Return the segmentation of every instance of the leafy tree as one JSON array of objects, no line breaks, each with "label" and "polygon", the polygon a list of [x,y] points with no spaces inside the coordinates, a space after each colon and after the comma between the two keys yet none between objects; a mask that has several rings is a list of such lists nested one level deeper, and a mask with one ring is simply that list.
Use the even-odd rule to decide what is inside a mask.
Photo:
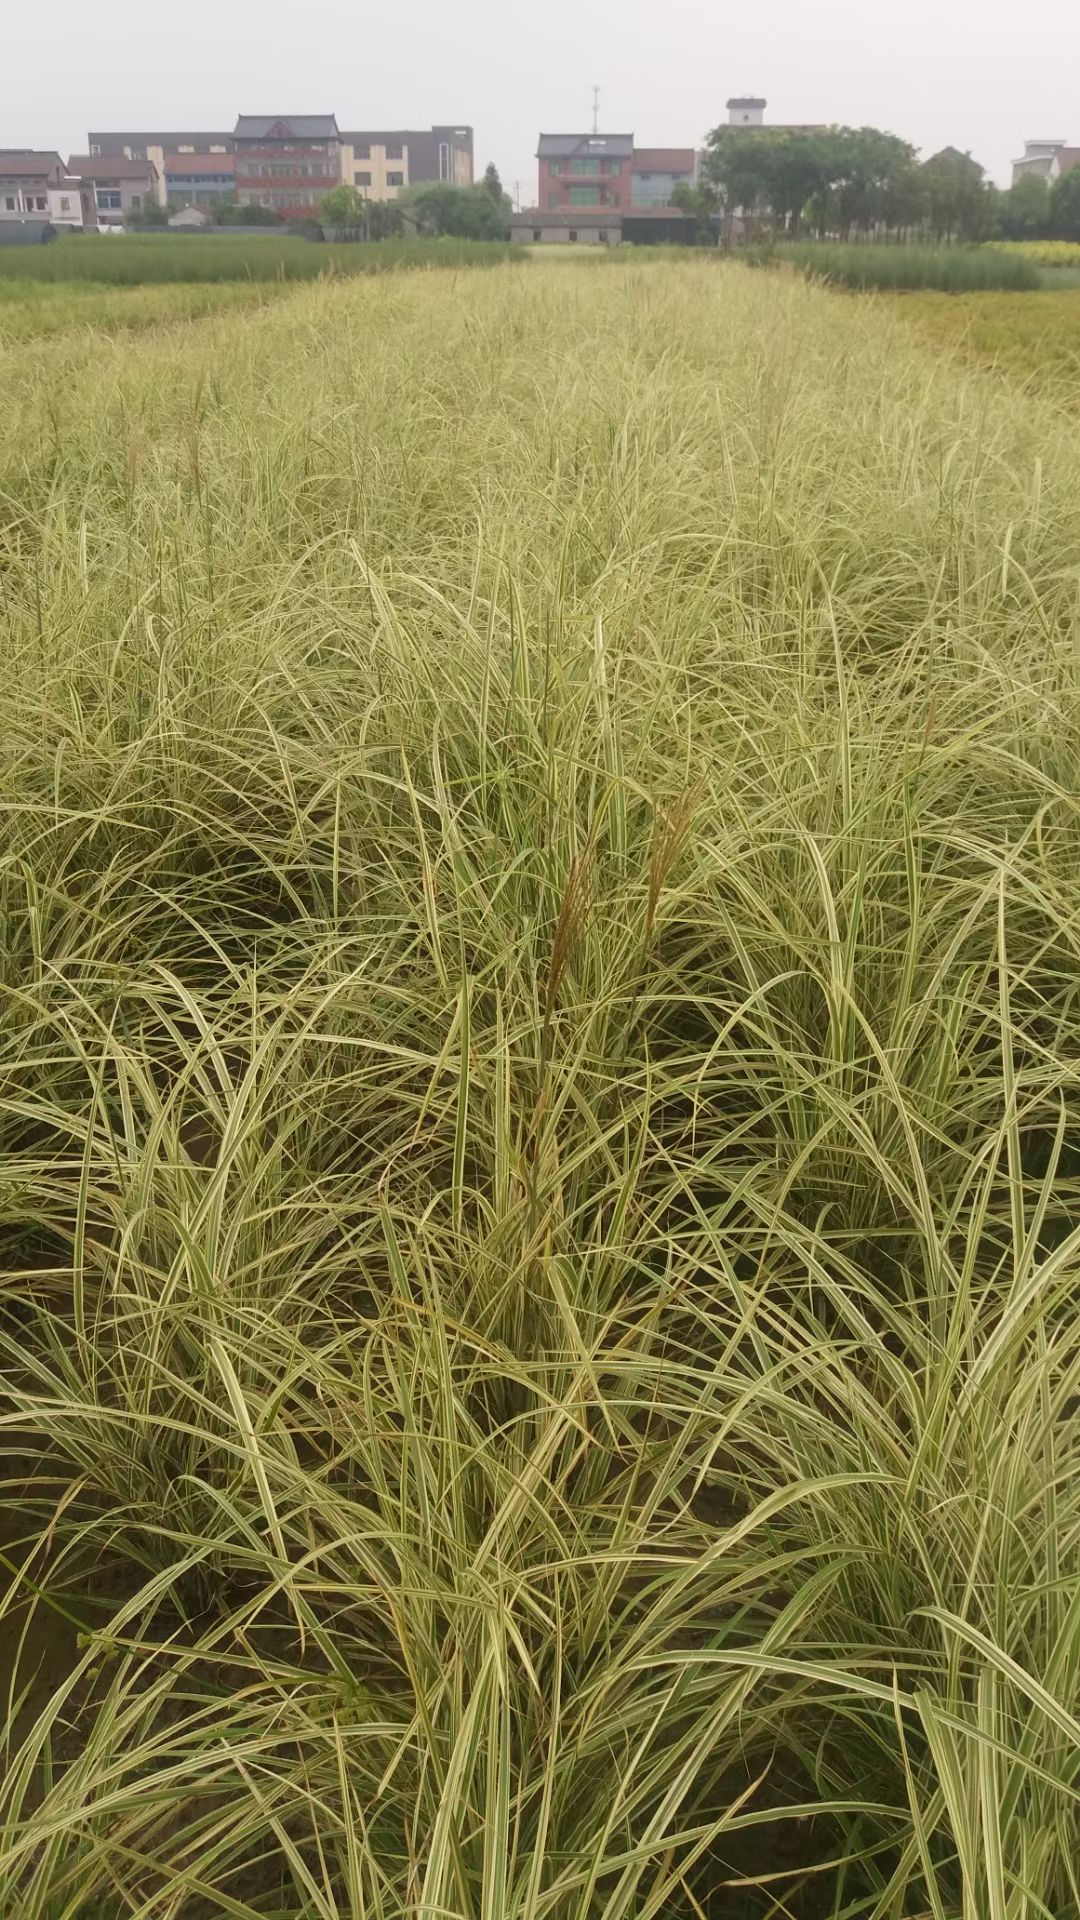
[{"label": "leafy tree", "polygon": [[836,158],[834,136],[796,132],[791,134],[779,133],[767,141],[765,148],[765,191],[774,215],[783,228],[797,238],[803,213],[809,201],[821,198],[830,188],[836,169]]},{"label": "leafy tree", "polygon": [[320,218],[324,224],[333,228],[339,240],[344,240],[350,232],[354,235],[365,226],[365,203],[357,188],[349,183],[343,183],[324,194],[319,205]]},{"label": "leafy tree", "polygon": [[378,240],[400,236],[403,230],[404,222],[401,205],[395,201],[365,201],[364,206],[364,234],[367,239]]},{"label": "leafy tree", "polygon": [[730,243],[735,215],[741,212],[748,225],[764,202],[767,190],[768,151],[770,136],[746,131],[728,126],[719,126],[709,135],[702,168],[702,181],[714,189],[718,205],[723,212],[725,240]]},{"label": "leafy tree", "polygon": [[912,148],[910,161],[899,164],[881,190],[882,219],[887,229],[901,235],[913,228],[920,229],[926,212],[926,191],[921,168],[917,163]]},{"label": "leafy tree", "polygon": [[989,224],[991,202],[986,190],[983,168],[969,155],[949,146],[923,163],[922,172],[926,192],[927,214],[932,234],[937,241],[954,238],[972,240],[984,237]]},{"label": "leafy tree", "polygon": [[131,229],[144,231],[167,228],[170,209],[153,200],[144,199],[140,206],[129,209],[125,216],[125,225]]},{"label": "leafy tree", "polygon": [[1080,241],[1080,164],[1072,168],[1053,183],[1049,196],[1049,231],[1057,238]]},{"label": "leafy tree", "polygon": [[831,179],[833,208],[845,239],[855,230],[868,230],[902,224],[896,214],[909,212],[919,198],[913,190],[915,151],[908,143],[892,134],[868,127],[857,129],[840,128],[824,136]]},{"label": "leafy tree", "polygon": [[1047,180],[1039,175],[1025,174],[1015,181],[1008,191],[1000,196],[1000,230],[1004,238],[1016,240],[1028,240],[1037,238],[1045,232],[1050,213],[1050,189]]},{"label": "leafy tree", "polygon": [[481,185],[482,189],[501,206],[504,198],[504,192],[499,174],[494,162],[489,162],[485,169]]},{"label": "leafy tree", "polygon": [[695,220],[694,244],[711,244],[713,237],[713,222],[721,208],[720,196],[717,188],[705,179],[694,185],[684,181],[676,182],[671,194],[671,203],[681,212],[692,215]]},{"label": "leafy tree", "polygon": [[401,199],[415,214],[423,231],[430,234],[477,239],[502,239],[507,236],[511,209],[508,197],[503,193],[497,202],[485,185],[457,186],[443,182],[422,183],[408,189]]},{"label": "leafy tree", "polygon": [[251,225],[274,226],[282,224],[277,211],[254,202],[240,203],[234,200],[221,200],[213,208],[213,219],[215,224],[223,226]]},{"label": "leafy tree", "polygon": [[853,228],[870,229],[882,224],[910,224],[922,206],[913,147],[896,136],[873,128],[829,128],[792,131],[719,127],[709,137],[703,175],[723,202],[729,236],[733,214],[740,210],[748,222],[767,212],[783,230],[797,237],[802,220],[809,215],[821,236],[839,227],[848,236]]}]

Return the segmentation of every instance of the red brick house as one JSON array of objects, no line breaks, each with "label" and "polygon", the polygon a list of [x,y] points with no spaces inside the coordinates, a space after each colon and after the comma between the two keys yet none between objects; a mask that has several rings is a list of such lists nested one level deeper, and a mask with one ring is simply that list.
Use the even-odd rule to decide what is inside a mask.
[{"label": "red brick house", "polygon": [[537,154],[539,165],[539,209],[546,213],[584,214],[590,209],[618,213],[630,207],[634,145],[633,134],[603,135],[574,134],[562,135],[540,134]]}]

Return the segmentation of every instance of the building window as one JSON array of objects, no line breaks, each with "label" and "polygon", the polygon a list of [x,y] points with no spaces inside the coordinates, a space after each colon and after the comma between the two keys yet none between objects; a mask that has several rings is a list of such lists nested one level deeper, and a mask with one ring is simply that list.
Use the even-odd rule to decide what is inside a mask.
[{"label": "building window", "polygon": [[568,235],[569,242],[577,242],[578,238],[578,232],[574,229],[570,229]]},{"label": "building window", "polygon": [[66,214],[70,212],[70,196],[60,196],[60,209],[62,213]]},{"label": "building window", "polygon": [[395,143],[387,143],[385,151],[385,156],[387,160],[399,160],[403,158],[403,146],[401,142]]},{"label": "building window", "polygon": [[571,187],[569,195],[570,206],[580,207],[593,206],[600,204],[599,190],[595,187]]},{"label": "building window", "polygon": [[386,177],[388,187],[400,187],[404,185],[404,172],[400,171],[388,171]]},{"label": "building window", "polygon": [[369,141],[354,144],[354,158],[359,159],[370,159],[371,155],[371,149]]},{"label": "building window", "polygon": [[561,161],[554,160],[549,163],[549,171],[552,176],[559,176],[561,172]]},{"label": "building window", "polygon": [[358,187],[370,187],[372,180],[371,170],[358,170],[354,172],[354,184]]},{"label": "building window", "polygon": [[115,189],[98,189],[96,193],[96,203],[99,210],[108,211],[120,211],[122,203],[120,190]]},{"label": "building window", "polygon": [[599,174],[600,164],[598,159],[590,158],[574,158],[571,162],[571,173],[578,176],[595,176]]},{"label": "building window", "polygon": [[7,196],[5,202],[6,211],[15,211],[15,201],[13,197]]},{"label": "building window", "polygon": [[47,198],[44,196],[37,196],[36,203],[37,210],[42,211],[47,210]]},{"label": "building window", "polygon": [[534,242],[538,242],[542,241],[542,230],[535,228],[532,231],[532,238]]}]

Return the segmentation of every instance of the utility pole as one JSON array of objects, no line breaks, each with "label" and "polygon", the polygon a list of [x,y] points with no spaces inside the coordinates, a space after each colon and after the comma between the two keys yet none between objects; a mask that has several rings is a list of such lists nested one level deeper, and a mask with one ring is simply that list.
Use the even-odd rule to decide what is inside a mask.
[{"label": "utility pole", "polygon": [[520,188],[520,181],[515,179],[513,202],[515,211],[521,211]]},{"label": "utility pole", "polygon": [[594,85],[592,90],[593,94],[593,113],[592,131],[595,136],[598,131],[598,122],[599,100],[600,89],[598,85]]}]

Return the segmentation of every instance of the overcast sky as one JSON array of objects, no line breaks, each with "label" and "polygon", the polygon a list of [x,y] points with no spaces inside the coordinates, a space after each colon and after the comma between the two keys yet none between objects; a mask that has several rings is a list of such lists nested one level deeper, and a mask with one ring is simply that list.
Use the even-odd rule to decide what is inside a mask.
[{"label": "overcast sky", "polygon": [[1080,145],[1080,0],[1043,0],[1027,8],[1012,0],[680,0],[549,0],[541,7],[518,0],[400,0],[362,6],[354,0],[264,0],[257,6],[230,0],[185,0],[182,7],[148,8],[144,0],[49,0],[43,21],[37,6],[0,0],[0,145],[56,146],[64,155],[83,149],[88,127],[231,127],[238,112],[336,112],[341,127],[396,127],[462,120],[475,126],[477,169],[493,158],[511,192],[519,181],[523,205],[535,199],[537,132],[589,129],[593,83],[601,85],[600,130],[633,132],[641,145],[694,144],[724,116],[727,95],[750,91],[768,97],[767,119],[876,125],[910,139],[926,154],[949,142],[969,151],[1004,185],[1025,137],[1060,137]]}]

